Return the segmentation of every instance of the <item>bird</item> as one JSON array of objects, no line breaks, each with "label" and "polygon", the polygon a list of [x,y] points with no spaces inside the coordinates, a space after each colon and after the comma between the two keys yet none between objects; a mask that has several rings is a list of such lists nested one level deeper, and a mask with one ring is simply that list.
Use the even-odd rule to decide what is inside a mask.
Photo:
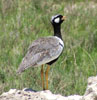
[{"label": "bird", "polygon": [[[56,15],[51,17],[51,23],[53,27],[54,33],[54,35],[53,36],[41,37],[36,40],[34,40],[30,46],[29,46],[26,54],[22,60],[18,68],[17,73],[20,74],[25,70],[29,68],[30,67],[36,67],[41,66],[41,76],[42,86],[43,90],[48,90],[48,73],[52,64],[57,61],[60,56],[62,53],[64,46],[64,44],[61,33],[61,25],[62,23],[66,18],[67,17],[60,14],[58,14]],[[45,63],[47,66],[47,68],[44,74],[44,67]],[[44,75],[45,73],[45,77],[46,83],[45,81],[44,83]],[[46,84],[46,85],[45,87],[45,82]]]}]

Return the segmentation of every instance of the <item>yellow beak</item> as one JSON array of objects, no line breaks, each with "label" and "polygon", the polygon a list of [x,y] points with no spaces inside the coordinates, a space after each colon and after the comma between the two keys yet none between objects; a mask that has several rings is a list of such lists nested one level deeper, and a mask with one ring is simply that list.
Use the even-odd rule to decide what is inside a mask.
[{"label": "yellow beak", "polygon": [[63,16],[61,20],[65,20],[66,18],[66,16]]}]

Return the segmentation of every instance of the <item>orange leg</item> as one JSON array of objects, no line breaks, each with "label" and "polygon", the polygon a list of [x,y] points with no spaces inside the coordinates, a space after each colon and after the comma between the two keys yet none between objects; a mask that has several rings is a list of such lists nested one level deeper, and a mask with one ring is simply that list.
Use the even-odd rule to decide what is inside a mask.
[{"label": "orange leg", "polygon": [[48,65],[45,73],[46,83],[46,90],[48,90],[48,73],[50,69],[50,66]]},{"label": "orange leg", "polygon": [[45,90],[45,87],[44,84],[45,86],[44,81],[44,70],[43,69],[44,65],[42,65],[41,70],[41,77],[43,90]]}]

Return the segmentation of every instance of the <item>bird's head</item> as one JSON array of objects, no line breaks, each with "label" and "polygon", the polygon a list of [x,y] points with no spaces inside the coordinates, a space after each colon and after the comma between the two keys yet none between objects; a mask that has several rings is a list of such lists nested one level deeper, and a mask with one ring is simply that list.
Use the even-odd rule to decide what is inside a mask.
[{"label": "bird's head", "polygon": [[66,18],[66,16],[58,15],[54,15],[56,16],[52,16],[51,21],[52,25],[60,25]]}]

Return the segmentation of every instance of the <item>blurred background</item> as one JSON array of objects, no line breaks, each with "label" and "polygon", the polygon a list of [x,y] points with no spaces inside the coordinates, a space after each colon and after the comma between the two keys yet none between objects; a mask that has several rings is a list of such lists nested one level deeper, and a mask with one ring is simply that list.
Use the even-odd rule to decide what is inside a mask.
[{"label": "blurred background", "polygon": [[50,21],[52,15],[61,14],[66,16],[67,18],[62,25],[62,34],[65,45],[64,52],[56,63],[52,65],[49,74],[49,89],[54,93],[59,93],[63,95],[78,94],[82,95],[85,91],[87,85],[87,81],[88,77],[92,76],[97,74],[97,0],[0,0],[0,94],[5,91],[7,91],[12,88],[20,89],[27,88],[31,88],[34,90],[38,91],[42,90],[40,73],[41,67],[35,68],[30,68],[20,75],[17,75],[16,72],[20,63],[26,52],[28,47],[32,42],[34,40],[40,37],[43,37],[53,35],[53,29],[51,24]]}]

